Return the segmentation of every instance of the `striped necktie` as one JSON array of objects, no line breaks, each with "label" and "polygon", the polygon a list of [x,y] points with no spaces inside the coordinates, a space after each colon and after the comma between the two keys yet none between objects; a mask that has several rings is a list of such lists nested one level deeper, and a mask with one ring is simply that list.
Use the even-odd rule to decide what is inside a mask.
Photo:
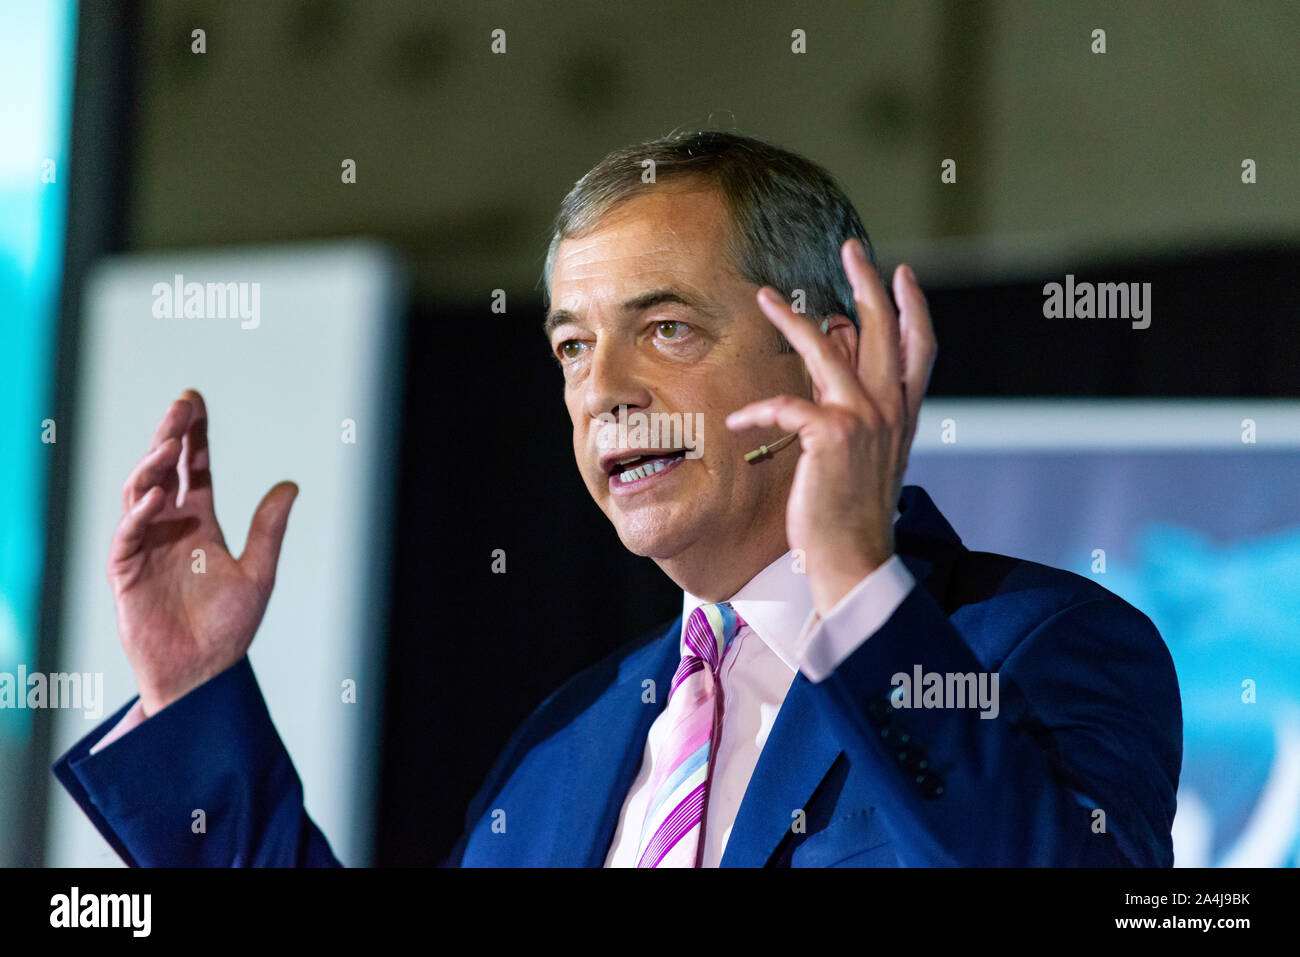
[{"label": "striped necktie", "polygon": [[703,604],[689,615],[682,639],[681,662],[672,681],[665,716],[669,730],[655,757],[650,799],[638,846],[637,867],[699,867],[714,743],[721,731],[722,703],[717,673],[722,657],[744,622],[729,604]]}]

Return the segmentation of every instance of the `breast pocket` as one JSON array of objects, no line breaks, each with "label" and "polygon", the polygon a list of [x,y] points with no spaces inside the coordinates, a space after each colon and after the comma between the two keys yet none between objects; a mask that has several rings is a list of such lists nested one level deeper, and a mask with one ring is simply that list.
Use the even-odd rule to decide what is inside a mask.
[{"label": "breast pocket", "polygon": [[790,860],[791,867],[826,867],[843,866],[856,867],[879,866],[897,866],[890,836],[884,829],[875,809],[864,809],[831,822],[826,828],[807,837],[800,846],[793,851]]}]

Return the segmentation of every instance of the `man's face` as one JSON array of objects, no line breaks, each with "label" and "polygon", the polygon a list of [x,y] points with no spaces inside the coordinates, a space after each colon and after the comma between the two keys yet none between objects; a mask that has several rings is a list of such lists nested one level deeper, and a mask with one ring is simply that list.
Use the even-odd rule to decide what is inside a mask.
[{"label": "man's face", "polygon": [[[757,287],[736,275],[723,250],[729,222],[721,195],[706,186],[670,184],[618,204],[585,237],[565,239],[558,247],[552,278],[552,311],[548,318],[550,347],[563,369],[577,465],[594,500],[610,519],[625,546],[636,554],[669,561],[695,547],[710,555],[760,529],[784,529],[784,513],[798,448],[753,465],[743,460],[744,453],[781,435],[776,429],[733,433],[724,426],[725,416],[747,403],[781,393],[805,396],[811,394],[801,358],[777,352],[777,334],[756,303]],[[692,436],[699,458],[680,455],[685,434],[662,428],[657,449],[636,434],[637,412],[656,417],[660,423],[699,423]],[[628,423],[625,446],[612,423],[621,413]],[[644,451],[649,457],[626,464],[610,462]]]}]

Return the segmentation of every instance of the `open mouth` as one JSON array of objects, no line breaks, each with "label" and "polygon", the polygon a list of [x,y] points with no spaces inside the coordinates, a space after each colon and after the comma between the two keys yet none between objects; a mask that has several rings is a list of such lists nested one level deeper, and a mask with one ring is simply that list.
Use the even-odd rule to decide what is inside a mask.
[{"label": "open mouth", "polygon": [[671,468],[685,459],[685,449],[671,452],[659,452],[631,457],[613,463],[610,469],[611,483],[618,485],[626,485],[642,480]]}]

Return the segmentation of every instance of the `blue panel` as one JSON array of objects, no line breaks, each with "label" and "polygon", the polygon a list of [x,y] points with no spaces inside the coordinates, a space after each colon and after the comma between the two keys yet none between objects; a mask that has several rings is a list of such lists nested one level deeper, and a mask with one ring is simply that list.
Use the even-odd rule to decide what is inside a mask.
[{"label": "blue panel", "polygon": [[[76,6],[75,2],[0,0],[0,130],[4,130],[0,159],[0,769],[23,768],[33,712],[9,706],[26,690],[17,687],[18,673],[34,671],[46,517],[46,480],[54,446],[42,441],[42,421],[52,416],[56,337],[64,250],[68,145],[75,51]],[[19,820],[16,807],[26,788],[21,774],[0,773],[0,823]],[[20,843],[32,837],[0,827],[0,866],[14,863]]]},{"label": "blue panel", "polygon": [[[977,454],[922,452],[913,455],[907,481],[924,486],[970,549],[1009,554],[1065,568],[1095,580],[1149,615],[1166,641],[1178,672],[1184,719],[1184,752],[1174,833],[1176,866],[1296,866],[1300,861],[1300,561],[1300,496],[1295,495],[1300,449],[1225,445],[1224,449],[1168,450],[987,451]],[[1123,664],[1097,661],[1098,669]]]}]

